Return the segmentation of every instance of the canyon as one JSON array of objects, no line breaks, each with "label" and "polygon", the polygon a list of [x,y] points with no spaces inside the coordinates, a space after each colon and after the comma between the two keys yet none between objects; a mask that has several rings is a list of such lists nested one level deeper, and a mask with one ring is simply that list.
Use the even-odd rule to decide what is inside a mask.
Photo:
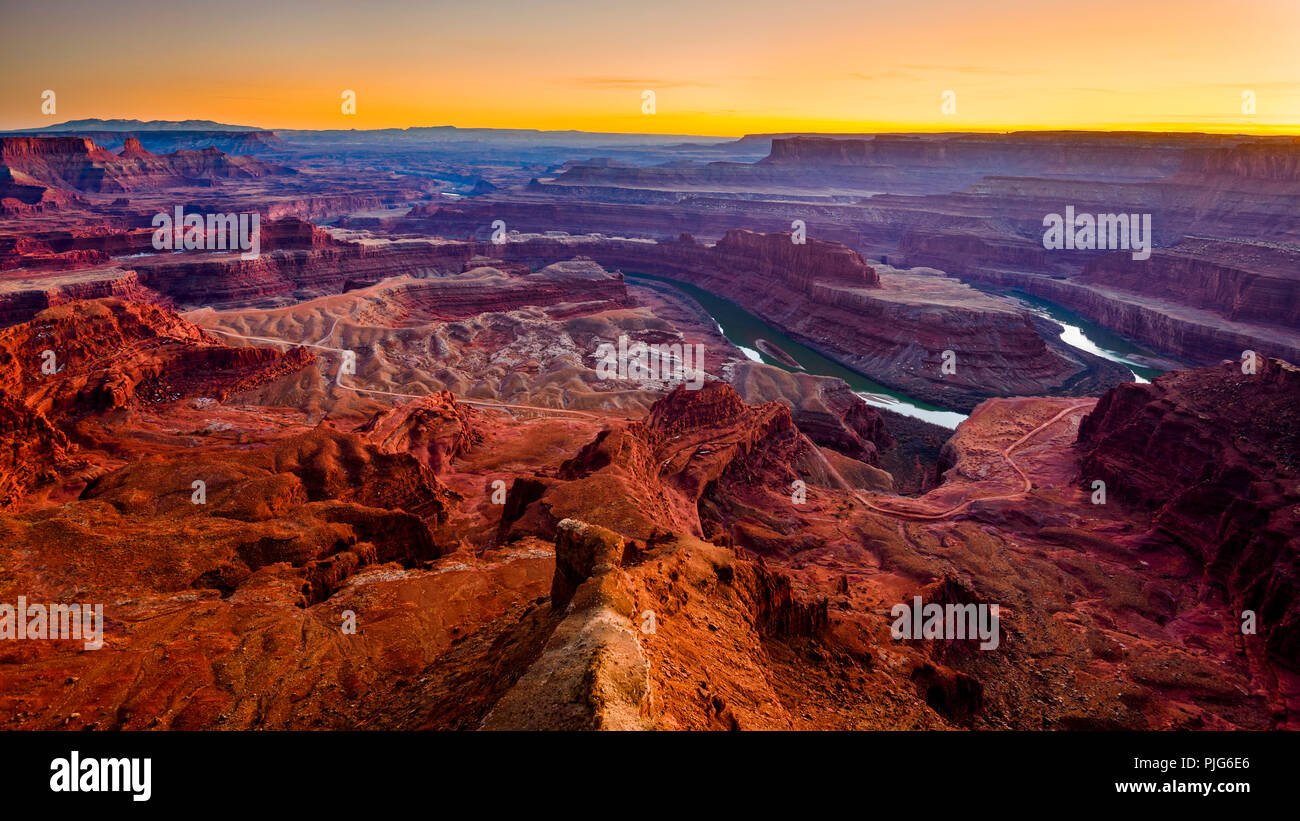
[{"label": "canyon", "polygon": [[[888,269],[884,276],[844,245],[817,240],[795,245],[790,235],[732,231],[710,247],[685,234],[675,242],[652,243],[585,236],[516,235],[505,243],[416,239],[385,239],[352,233],[339,239],[294,217],[270,223],[263,244],[272,253],[251,261],[236,254],[149,254],[79,274],[77,288],[109,292],[110,284],[129,279],[180,306],[249,304],[267,307],[371,286],[387,278],[409,277],[401,292],[465,300],[470,313],[513,304],[498,285],[472,280],[451,284],[475,258],[542,268],[586,257],[610,269],[655,274],[685,281],[735,301],[802,342],[882,383],[937,404],[967,411],[988,395],[1050,393],[1085,395],[1128,378],[1125,369],[1041,335],[1029,313],[983,294],[935,271]],[[14,280],[0,288],[0,317],[18,318],[43,299],[33,292],[64,293],[71,275],[47,281]],[[125,251],[141,246],[144,231],[125,237],[59,237],[46,245],[70,248],[57,256],[94,252],[110,243]],[[943,372],[943,351],[955,352],[961,365],[952,373]],[[517,283],[527,290],[541,288],[535,279]],[[755,277],[768,283],[762,292],[751,288]],[[591,297],[610,296],[597,287]]]},{"label": "canyon", "polygon": [[[1045,132],[977,135],[754,135],[738,141],[452,129],[301,132],[90,120],[0,138],[0,598],[104,603],[105,647],[88,652],[73,640],[0,642],[0,725],[8,729],[481,729],[485,730],[776,729],[1295,729],[1300,708],[1300,441],[1297,140],[1226,135]],[[1042,218],[1069,205],[1084,213],[1151,213],[1153,254],[1045,250]],[[261,253],[155,250],[150,217],[178,206],[191,213],[260,213]],[[1000,607],[996,649],[965,637],[893,637],[891,608],[918,597],[940,605]],[[599,370],[602,344],[702,346],[703,383]],[[1043,298],[1133,342],[1139,353],[1086,351],[1014,293]],[[955,430],[895,412],[859,379],[959,418]],[[722,299],[767,329],[752,347],[692,293]],[[1155,364],[1148,382],[1130,368]]]}]

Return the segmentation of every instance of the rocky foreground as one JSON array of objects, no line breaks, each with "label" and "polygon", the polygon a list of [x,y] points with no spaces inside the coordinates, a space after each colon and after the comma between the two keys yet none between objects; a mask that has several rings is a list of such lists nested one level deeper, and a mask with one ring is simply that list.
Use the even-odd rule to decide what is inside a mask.
[{"label": "rocky foreground", "polygon": [[[943,482],[922,496],[895,496],[879,457],[897,444],[867,420],[852,423],[857,436],[809,438],[786,403],[749,405],[725,382],[674,390],[640,415],[528,413],[469,407],[446,392],[319,421],[302,405],[299,385],[329,379],[332,366],[303,349],[232,348],[166,309],[105,299],[53,307],[0,335],[6,365],[0,601],[103,602],[104,648],[87,651],[78,640],[0,643],[0,712],[9,728],[1035,728],[1293,728],[1297,706],[1296,433],[1300,402],[1293,366],[1273,360],[1251,376],[1235,365],[1180,372],[1092,399],[1020,398],[985,401],[943,450]],[[996,649],[971,641],[896,640],[890,608],[917,596],[928,602],[1001,605]],[[59,372],[41,374],[41,351],[55,350]],[[1242,611],[1258,613],[1258,632],[1242,633]],[[1095,504],[1093,480],[1108,483],[1106,503]]]}]

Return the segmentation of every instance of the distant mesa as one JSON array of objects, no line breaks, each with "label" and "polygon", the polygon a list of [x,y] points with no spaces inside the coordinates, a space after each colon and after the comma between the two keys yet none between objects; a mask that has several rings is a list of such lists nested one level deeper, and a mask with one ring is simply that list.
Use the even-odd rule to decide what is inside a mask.
[{"label": "distant mesa", "polygon": [[170,121],[152,121],[83,119],[40,128],[3,132],[0,136],[55,136],[84,137],[109,150],[118,151],[131,139],[138,141],[143,148],[154,153],[170,153],[180,150],[199,150],[211,147],[230,154],[243,155],[279,151],[288,146],[275,132],[246,126],[226,125],[204,120]]},{"label": "distant mesa", "polygon": [[194,186],[209,187],[219,180],[249,179],[297,173],[291,169],[273,165],[248,157],[237,157],[210,146],[199,150],[181,149],[168,154],[153,154],[135,136],[124,139],[122,152],[115,154],[87,137],[12,137],[0,137],[0,197],[12,197],[30,203],[40,199],[40,188],[55,188],[89,193],[122,193]]},{"label": "distant mesa", "polygon": [[225,131],[256,132],[264,130],[257,127],[225,124],[207,120],[189,120],[177,121],[159,120],[143,121],[135,119],[110,119],[91,118],[69,121],[39,128],[16,131],[11,133],[71,132],[100,131],[134,132],[139,131]]}]

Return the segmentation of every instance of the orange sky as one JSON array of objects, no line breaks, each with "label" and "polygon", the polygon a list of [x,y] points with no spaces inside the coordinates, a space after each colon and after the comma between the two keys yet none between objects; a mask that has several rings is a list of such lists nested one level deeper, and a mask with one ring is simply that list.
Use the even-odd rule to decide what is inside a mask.
[{"label": "orange sky", "polygon": [[[275,0],[148,3],[39,1],[29,9],[6,8],[0,51],[6,81],[0,91],[0,128],[29,128],[80,118],[200,119],[273,128],[367,128],[444,125],[728,135],[780,131],[1005,130],[1015,128],[1130,128],[1300,134],[1300,0],[1004,0],[982,3],[971,0],[719,0],[502,2],[498,0],[292,3]],[[357,114],[342,114],[340,95],[345,88],[357,92]],[[41,114],[42,91],[56,92],[56,114]],[[641,113],[644,90],[656,93],[656,114]],[[1253,91],[1257,111],[1243,114],[1243,91]],[[943,92],[955,94],[955,114],[942,112]]]}]

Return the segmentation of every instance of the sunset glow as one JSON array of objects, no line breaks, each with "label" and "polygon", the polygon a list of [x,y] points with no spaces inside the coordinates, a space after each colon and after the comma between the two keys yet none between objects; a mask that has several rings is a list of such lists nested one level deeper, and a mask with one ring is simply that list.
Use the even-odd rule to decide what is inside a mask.
[{"label": "sunset glow", "polygon": [[[555,3],[473,2],[322,3],[311,11],[243,1],[218,4],[174,3],[160,10],[141,3],[48,2],[35,9],[6,10],[3,47],[8,77],[0,94],[0,128],[31,128],[79,118],[200,119],[270,128],[375,128],[435,125],[723,135],[791,131],[1130,129],[1300,133],[1300,60],[1295,59],[1300,7],[1294,0],[1149,0],[1076,3],[1010,0],[985,8],[959,0],[918,0],[908,3],[819,0],[795,4],[757,0],[703,5],[675,0],[624,7],[571,0]],[[48,88],[57,92],[57,114],[41,114],[41,93]],[[340,113],[342,91],[357,92],[357,114]],[[642,114],[642,94],[655,91],[656,113]],[[944,91],[953,91],[951,113],[941,110]],[[1245,93],[1253,94],[1255,114],[1244,113]]]}]

